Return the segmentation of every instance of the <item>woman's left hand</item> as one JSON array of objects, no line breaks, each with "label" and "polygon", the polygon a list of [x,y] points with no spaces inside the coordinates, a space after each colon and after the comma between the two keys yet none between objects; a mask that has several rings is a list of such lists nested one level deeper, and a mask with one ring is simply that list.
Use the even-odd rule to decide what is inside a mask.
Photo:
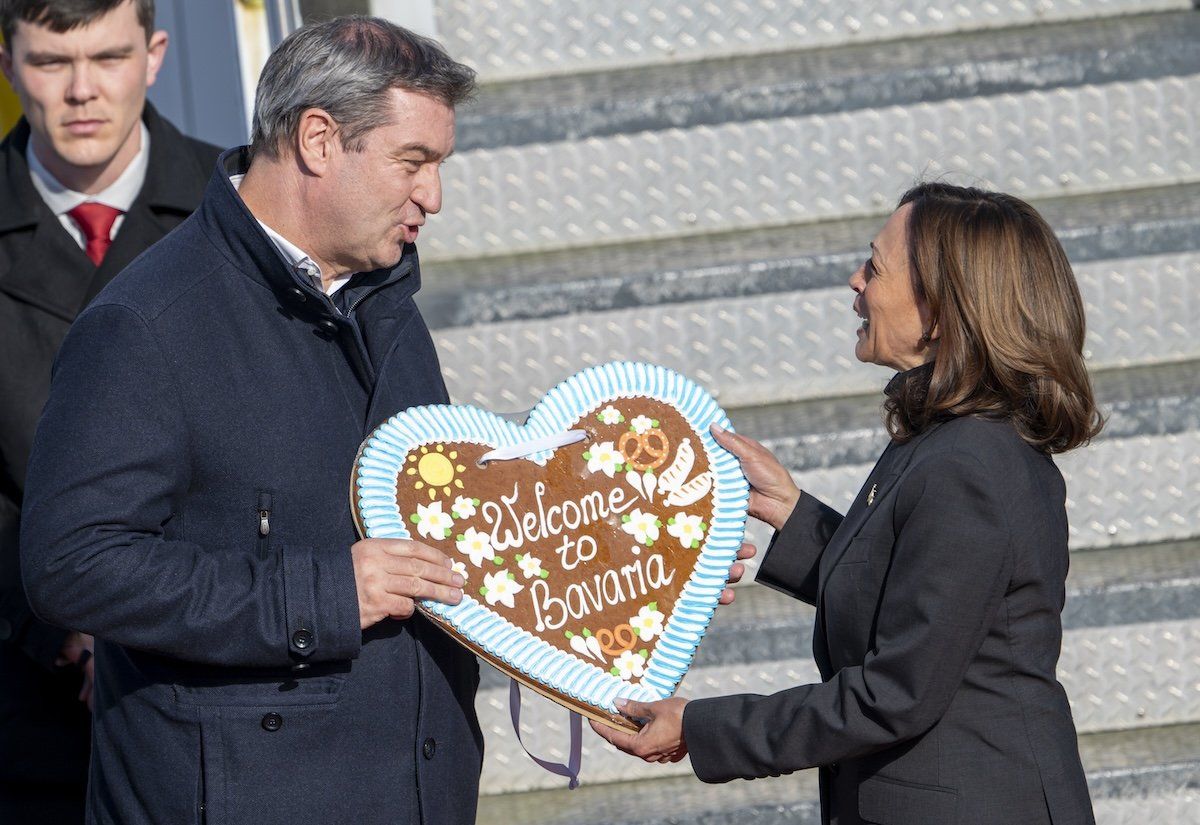
[{"label": "woman's left hand", "polygon": [[594,721],[590,722],[592,729],[602,738],[621,750],[649,762],[667,763],[678,762],[688,753],[682,729],[683,712],[688,700],[680,698],[670,698],[651,703],[617,700],[616,704],[624,716],[639,720],[645,720],[646,724],[636,734],[620,731]]}]

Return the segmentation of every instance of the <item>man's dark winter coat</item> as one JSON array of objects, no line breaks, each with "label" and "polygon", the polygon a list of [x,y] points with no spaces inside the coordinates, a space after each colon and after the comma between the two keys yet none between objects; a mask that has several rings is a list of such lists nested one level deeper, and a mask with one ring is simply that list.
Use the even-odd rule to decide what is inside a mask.
[{"label": "man's dark winter coat", "polygon": [[53,623],[79,628],[97,636],[97,701],[89,807],[92,822],[131,824],[172,822],[325,823],[474,823],[483,742],[472,705],[479,674],[475,659],[424,619],[388,620],[361,632],[350,546],[356,538],[347,496],[352,464],[363,437],[390,415],[407,406],[447,401],[432,340],[412,298],[420,283],[416,252],[410,245],[396,268],[355,276],[356,305],[348,317],[288,267],[228,180],[248,166],[245,149],[224,154],[195,215],[124,271],[77,320],[63,346],[31,459],[21,544],[24,581],[34,610]]}]

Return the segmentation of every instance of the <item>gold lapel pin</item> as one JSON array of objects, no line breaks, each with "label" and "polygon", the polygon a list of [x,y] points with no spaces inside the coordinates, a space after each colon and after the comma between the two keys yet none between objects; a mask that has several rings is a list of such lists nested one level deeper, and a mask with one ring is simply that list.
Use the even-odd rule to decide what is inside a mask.
[{"label": "gold lapel pin", "polygon": [[877,488],[877,484],[873,484],[868,494],[867,501],[867,505],[869,506],[873,503],[875,496]]}]

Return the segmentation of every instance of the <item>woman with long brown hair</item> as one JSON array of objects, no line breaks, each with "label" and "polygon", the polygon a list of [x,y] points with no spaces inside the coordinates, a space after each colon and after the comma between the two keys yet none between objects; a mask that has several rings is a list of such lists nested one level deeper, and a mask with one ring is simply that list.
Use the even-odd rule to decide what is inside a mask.
[{"label": "woman with long brown hair", "polygon": [[798,489],[780,463],[757,441],[727,432],[715,433],[719,442],[738,456],[752,487],[750,513],[776,529],[756,580],[817,606],[813,653],[824,681],[772,694],[627,704],[625,713],[648,722],[636,736],[593,727],[615,745],[650,761],[675,761],[690,751],[695,773],[706,782],[762,777],[820,765],[823,820],[840,825],[864,822],[904,825],[1093,823],[1093,816],[1067,697],[1056,677],[1069,550],[1064,481],[1051,456],[1085,444],[1102,427],[1082,355],[1085,328],[1083,305],[1070,265],[1051,229],[1032,207],[1013,196],[929,182],[909,191],[872,244],[870,257],[849,279],[860,324],[855,350],[858,359],[898,370],[885,390],[884,413],[891,440],[845,517]]}]

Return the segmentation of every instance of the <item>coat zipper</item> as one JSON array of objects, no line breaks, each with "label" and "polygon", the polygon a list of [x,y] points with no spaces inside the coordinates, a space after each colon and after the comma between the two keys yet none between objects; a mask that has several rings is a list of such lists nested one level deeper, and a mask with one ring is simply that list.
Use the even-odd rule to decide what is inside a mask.
[{"label": "coat zipper", "polygon": [[269,551],[269,536],[271,528],[270,521],[272,501],[271,493],[260,491],[258,495],[258,507],[257,511],[258,523],[258,544],[259,554],[265,557]]}]

